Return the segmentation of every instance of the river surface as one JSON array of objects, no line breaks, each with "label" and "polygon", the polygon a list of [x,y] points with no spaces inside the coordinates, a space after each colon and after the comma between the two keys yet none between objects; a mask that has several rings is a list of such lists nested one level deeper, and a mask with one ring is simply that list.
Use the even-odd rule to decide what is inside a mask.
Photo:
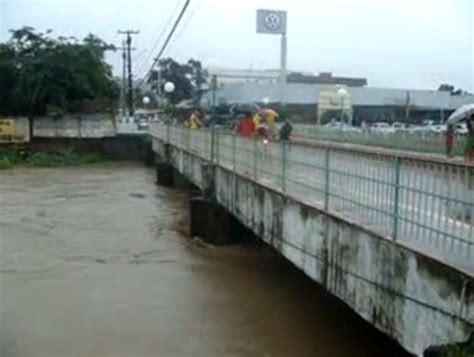
[{"label": "river surface", "polygon": [[110,164],[86,167],[44,169],[22,168],[0,171],[0,357],[62,357],[237,356],[405,356],[404,352],[390,340],[377,332],[289,264],[268,250],[255,244],[216,248],[194,243],[187,238],[188,222],[187,192],[155,187],[153,171],[135,164]]}]

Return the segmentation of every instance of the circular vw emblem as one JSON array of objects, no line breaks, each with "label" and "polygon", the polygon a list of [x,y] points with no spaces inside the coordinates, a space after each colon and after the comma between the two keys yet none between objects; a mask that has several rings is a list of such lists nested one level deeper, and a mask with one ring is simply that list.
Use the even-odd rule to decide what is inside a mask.
[{"label": "circular vw emblem", "polygon": [[264,24],[267,29],[272,31],[276,31],[279,28],[281,20],[280,19],[279,15],[275,13],[270,13],[266,15],[264,19]]}]

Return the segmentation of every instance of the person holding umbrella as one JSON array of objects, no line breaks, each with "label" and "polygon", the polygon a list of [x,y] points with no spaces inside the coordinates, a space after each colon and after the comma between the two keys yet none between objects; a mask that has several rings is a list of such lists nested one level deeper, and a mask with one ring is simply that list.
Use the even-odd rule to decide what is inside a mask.
[{"label": "person holding umbrella", "polygon": [[466,123],[468,131],[467,138],[465,153],[465,156],[466,160],[470,161],[474,161],[474,113],[470,115],[471,116],[467,119],[467,123]]},{"label": "person holding umbrella", "polygon": [[445,138],[445,144],[446,156],[449,158],[453,157],[452,156],[452,149],[454,142],[454,127],[452,124],[448,124],[446,127]]},{"label": "person holding umbrella", "polygon": [[452,126],[461,121],[466,120],[466,124],[468,131],[466,142],[465,155],[465,159],[470,161],[474,161],[474,107],[474,103],[470,104],[464,105],[459,108],[447,119],[446,124],[447,127]]}]

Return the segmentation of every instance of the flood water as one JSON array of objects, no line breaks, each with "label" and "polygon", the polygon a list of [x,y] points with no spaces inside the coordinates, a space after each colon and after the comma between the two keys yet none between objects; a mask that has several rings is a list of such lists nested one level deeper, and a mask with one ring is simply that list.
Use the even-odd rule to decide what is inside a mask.
[{"label": "flood water", "polygon": [[194,243],[186,237],[188,226],[187,192],[161,188],[154,185],[154,172],[137,164],[111,164],[97,166],[45,169],[19,168],[0,172],[0,357],[60,357],[235,356],[405,356],[404,352],[392,342],[369,326],[289,264],[266,249],[252,244],[218,248]]}]

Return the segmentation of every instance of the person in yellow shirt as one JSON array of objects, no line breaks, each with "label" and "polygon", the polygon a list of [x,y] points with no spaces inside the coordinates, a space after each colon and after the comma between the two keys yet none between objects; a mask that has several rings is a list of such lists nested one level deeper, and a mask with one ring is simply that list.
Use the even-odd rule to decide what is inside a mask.
[{"label": "person in yellow shirt", "polygon": [[277,112],[271,109],[264,109],[259,112],[261,118],[263,118],[264,122],[265,122],[268,129],[269,137],[271,138],[275,138],[275,119],[279,116]]},{"label": "person in yellow shirt", "polygon": [[193,111],[193,112],[188,120],[188,127],[193,130],[195,130],[200,129],[203,125],[203,124],[200,118],[201,117],[201,113],[197,110]]},{"label": "person in yellow shirt", "polygon": [[257,112],[253,117],[254,127],[257,128],[259,127],[261,121],[260,112]]}]

